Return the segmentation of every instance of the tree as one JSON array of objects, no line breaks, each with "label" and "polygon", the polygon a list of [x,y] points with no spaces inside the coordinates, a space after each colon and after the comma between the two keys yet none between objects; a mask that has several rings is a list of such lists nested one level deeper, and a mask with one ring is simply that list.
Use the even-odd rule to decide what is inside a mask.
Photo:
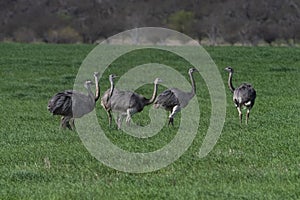
[{"label": "tree", "polygon": [[168,20],[168,26],[173,29],[186,34],[190,34],[191,32],[192,26],[194,22],[194,13],[189,11],[180,10],[180,11],[174,13],[169,16],[167,22]]}]

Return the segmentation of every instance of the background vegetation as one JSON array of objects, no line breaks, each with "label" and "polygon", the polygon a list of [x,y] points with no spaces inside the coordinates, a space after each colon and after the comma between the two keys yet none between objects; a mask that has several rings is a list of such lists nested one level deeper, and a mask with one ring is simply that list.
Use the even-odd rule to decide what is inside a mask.
[{"label": "background vegetation", "polygon": [[[76,132],[58,130],[59,117],[53,116],[46,109],[47,103],[51,96],[59,91],[72,88],[77,71],[83,59],[94,46],[90,45],[64,45],[0,43],[0,111],[0,199],[7,199],[93,199],[202,199],[298,199],[300,195],[299,189],[300,185],[299,104],[299,92],[300,71],[299,48],[275,47],[205,47],[219,67],[225,85],[228,74],[222,69],[229,64],[235,68],[234,85],[245,81],[253,83],[257,91],[257,99],[248,126],[239,126],[237,112],[233,105],[231,93],[227,89],[227,116],[222,134],[216,145],[207,157],[200,159],[197,155],[208,125],[210,108],[208,91],[201,77],[195,76],[198,87],[197,96],[200,103],[201,117],[200,125],[197,135],[190,148],[174,163],[158,171],[142,174],[132,174],[120,172],[103,165],[88,153]],[[123,148],[132,151],[147,151],[159,148],[170,141],[176,133],[177,121],[174,129],[165,127],[163,131],[155,137],[148,140],[135,139],[113,128],[109,129],[106,125],[107,117],[98,103],[96,108],[98,119],[112,141]],[[163,54],[157,56],[156,52],[136,52],[132,56],[137,57],[142,61],[149,61],[158,57],[171,66],[180,67],[183,61]],[[147,123],[147,110],[135,116],[134,120],[142,124]],[[132,59],[115,60],[112,65],[130,67]],[[147,96],[151,96],[152,84],[139,89]],[[105,89],[109,87],[107,77],[100,80],[100,86]],[[181,68],[180,72],[187,77],[186,69]]]},{"label": "background vegetation", "polygon": [[0,3],[0,41],[35,42],[60,43],[72,43],[76,42],[91,43],[95,43],[122,31],[138,27],[152,26],[170,28],[177,30],[188,35],[204,44],[228,44],[251,45],[270,44],[274,45],[279,44],[294,45],[299,42],[300,36],[300,2],[296,0],[238,0],[190,0],[186,1],[178,0],[167,1],[155,0],[129,0],[125,1],[115,0],[91,0],[87,1],[81,0],[77,1],[67,0],[16,0],[12,1],[2,0]]}]

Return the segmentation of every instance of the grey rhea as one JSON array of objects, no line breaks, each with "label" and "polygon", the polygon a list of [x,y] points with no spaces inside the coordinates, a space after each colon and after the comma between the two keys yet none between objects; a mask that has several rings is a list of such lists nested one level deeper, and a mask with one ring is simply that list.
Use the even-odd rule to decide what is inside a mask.
[{"label": "grey rhea", "polygon": [[94,109],[96,101],[99,99],[99,95],[100,91],[98,83],[99,77],[99,73],[95,72],[94,76],[96,84],[96,95],[93,94],[91,89],[92,81],[86,81],[83,86],[88,90],[88,95],[74,90],[67,90],[56,94],[49,100],[47,108],[53,115],[62,115],[60,125],[61,128],[68,128],[74,131],[75,127],[74,122],[74,118],[79,118],[86,114],[90,112]]},{"label": "grey rhea", "polygon": [[101,104],[102,106],[106,111],[108,115],[109,121],[109,125],[111,125],[112,118],[111,111],[116,112],[118,113],[117,118],[117,123],[118,129],[120,129],[122,124],[123,117],[127,116],[126,117],[126,121],[127,125],[129,125],[131,120],[132,115],[143,110],[144,107],[153,103],[157,95],[157,91],[158,83],[162,82],[162,80],[158,78],[155,79],[154,84],[154,89],[152,97],[148,99],[141,95],[131,91],[126,91],[115,89],[114,85],[114,81],[115,75],[110,75],[109,79],[111,84],[111,87],[104,94],[101,100]]},{"label": "grey rhea", "polygon": [[234,88],[232,82],[232,78],[234,71],[230,66],[226,67],[225,70],[229,72],[228,85],[228,86],[230,90],[233,94],[233,101],[238,111],[239,115],[240,123],[242,123],[242,113],[241,109],[244,107],[248,108],[247,109],[246,118],[246,124],[248,124],[249,117],[250,113],[250,111],[254,105],[256,96],[256,92],[252,85],[248,83],[242,83],[238,88]]},{"label": "grey rhea", "polygon": [[179,89],[175,88],[171,88],[164,91],[159,95],[154,103],[154,108],[159,108],[161,107],[170,112],[168,125],[172,124],[173,127],[174,125],[174,117],[176,113],[180,112],[181,109],[187,106],[190,100],[195,96],[196,90],[195,82],[193,76],[193,72],[199,71],[198,70],[194,68],[190,68],[188,72],[191,82],[192,86],[192,90],[190,92],[186,92],[182,91]]}]

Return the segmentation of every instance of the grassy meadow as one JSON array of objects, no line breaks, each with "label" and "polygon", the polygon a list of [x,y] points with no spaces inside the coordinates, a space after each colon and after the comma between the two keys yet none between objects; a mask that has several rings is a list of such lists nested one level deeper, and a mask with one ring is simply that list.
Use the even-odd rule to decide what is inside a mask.
[{"label": "grassy meadow", "polygon": [[[201,76],[195,76],[197,87],[197,95],[200,105],[201,118],[197,135],[189,149],[176,161],[168,166],[157,171],[138,174],[121,172],[106,166],[93,157],[85,148],[76,132],[59,129],[59,117],[51,115],[46,108],[49,99],[57,92],[67,89],[72,89],[77,72],[83,60],[95,46],[78,44],[71,45],[29,44],[0,43],[0,190],[0,199],[300,199],[300,122],[300,48],[284,47],[205,47],[219,69],[226,88],[227,102],[226,119],[222,133],[214,149],[204,158],[198,158],[198,152],[208,127],[211,108],[208,90]],[[134,152],[149,152],[163,147],[175,136],[180,118],[180,114],[175,116],[175,128],[164,127],[162,131],[153,137],[145,139],[135,138],[117,130],[115,124],[111,129],[107,125],[107,116],[97,101],[96,109],[98,120],[112,142],[123,149]],[[238,114],[232,102],[232,95],[227,87],[228,73],[223,70],[228,64],[236,70],[233,79],[234,87],[243,82],[251,82],[257,93],[257,98],[250,116],[249,126],[239,125]],[[156,57],[155,52],[137,52],[122,59],[116,60],[106,75],[117,70],[117,66],[131,67],[152,61]],[[178,69],[187,78],[187,68],[179,68],[186,62],[170,55],[161,55],[161,62]],[[143,112],[135,115],[132,119],[143,126],[150,122],[147,116],[148,107]],[[152,85],[146,85],[137,91],[149,97],[152,93]],[[100,79],[101,95],[109,86],[108,78]],[[160,93],[165,88],[159,88]]]}]

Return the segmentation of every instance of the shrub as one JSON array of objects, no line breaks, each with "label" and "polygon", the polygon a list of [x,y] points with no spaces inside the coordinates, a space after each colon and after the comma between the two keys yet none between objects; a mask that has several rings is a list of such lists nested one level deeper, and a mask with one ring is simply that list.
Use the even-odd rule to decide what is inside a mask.
[{"label": "shrub", "polygon": [[76,30],[69,26],[56,30],[49,30],[46,35],[46,41],[52,43],[71,43],[82,42],[82,38],[81,36]]},{"label": "shrub", "polygon": [[36,40],[36,36],[34,31],[30,29],[23,27],[22,27],[18,29],[13,33],[13,40],[17,42],[27,43],[30,42],[34,42]]},{"label": "shrub", "polygon": [[194,19],[194,14],[193,12],[181,10],[181,11],[176,12],[172,14],[168,17],[168,23],[169,27],[183,33],[189,34],[192,27],[192,26]]}]

